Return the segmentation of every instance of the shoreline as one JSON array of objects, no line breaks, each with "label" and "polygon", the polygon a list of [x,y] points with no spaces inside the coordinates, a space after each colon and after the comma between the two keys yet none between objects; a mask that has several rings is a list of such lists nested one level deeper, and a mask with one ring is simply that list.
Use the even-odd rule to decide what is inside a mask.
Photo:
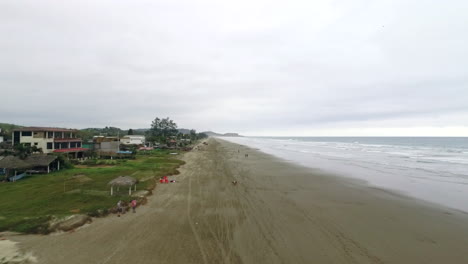
[{"label": "shoreline", "polygon": [[373,184],[366,180],[344,175],[343,173],[327,171],[326,169],[305,165],[300,162],[288,159],[265,152],[255,147],[234,142],[220,138],[216,138],[230,144],[238,145],[251,151],[256,151],[268,156],[273,160],[286,163],[294,167],[298,167],[312,172],[315,174],[327,177],[333,178],[342,184],[348,185],[348,184],[374,191],[376,195],[380,195],[388,197],[397,197],[408,202],[440,210],[457,212],[463,215],[466,215],[468,221],[468,212],[463,210],[439,203],[434,202],[413,196],[400,190]]},{"label": "shoreline", "polygon": [[[75,232],[46,236],[23,235],[9,237],[20,246],[23,251],[32,253],[40,263],[231,263],[465,263],[468,259],[468,253],[465,247],[468,243],[468,218],[465,214],[449,209],[435,208],[427,204],[383,190],[376,190],[352,180],[331,176],[320,171],[295,165],[247,147],[216,139],[210,138],[204,148],[186,153],[182,159],[187,162],[179,169],[181,174],[174,176],[178,183],[160,186],[148,199],[148,203],[138,208],[137,213],[99,219]],[[239,183],[234,186],[231,182],[235,180]]]},{"label": "shoreline", "polygon": [[[312,244],[322,244],[328,242],[329,246],[342,247],[343,250],[332,250],[328,247],[322,250],[331,250],[333,257],[312,258],[308,261],[316,261],[345,263],[349,262],[368,263],[461,263],[468,261],[468,254],[464,253],[463,244],[468,243],[468,214],[464,211],[412,197],[396,191],[369,185],[366,181],[326,172],[320,169],[307,167],[260,151],[250,146],[241,145],[246,151],[258,154],[256,162],[252,167],[270,166],[269,171],[265,172],[260,169],[255,170],[265,181],[269,178],[266,174],[274,170],[276,174],[284,174],[275,177],[275,183],[282,186],[283,194],[281,200],[286,202],[280,208],[293,206],[298,209],[293,215],[302,214],[302,218],[312,222],[309,226],[312,230],[321,229],[311,237],[322,237]],[[296,243],[295,250],[303,249],[303,255],[310,254],[310,248],[302,246],[311,242],[305,238],[300,245]],[[286,181],[286,175],[291,172],[292,178]],[[278,208],[276,204],[272,203],[272,211]],[[239,144],[225,141],[233,147]],[[263,195],[258,195],[256,199],[265,199]],[[296,242],[296,238],[290,237],[291,243]],[[297,237],[301,236],[301,232],[297,230]],[[269,196],[268,200],[278,200]],[[275,228],[282,229],[281,225]]]},{"label": "shoreline", "polygon": [[[380,150],[380,144],[377,150],[362,150],[356,151],[352,148],[360,148],[355,146],[345,150],[339,155],[334,146],[318,146],[305,144],[310,141],[286,142],[279,143],[271,139],[259,140],[255,138],[238,138],[234,139],[222,137],[220,139],[237,144],[241,144],[289,162],[295,165],[318,170],[327,174],[365,182],[369,186],[387,190],[407,197],[426,202],[438,207],[453,209],[468,213],[468,207],[464,201],[468,201],[468,193],[466,177],[462,177],[467,173],[451,174],[460,169],[461,164],[457,164],[454,169],[448,169],[448,164],[433,165],[434,163],[411,158],[409,152],[400,155],[388,156],[388,150]],[[330,144],[349,144],[341,142],[331,142]],[[363,144],[364,148],[370,145]],[[425,164],[431,164],[427,168]]]}]

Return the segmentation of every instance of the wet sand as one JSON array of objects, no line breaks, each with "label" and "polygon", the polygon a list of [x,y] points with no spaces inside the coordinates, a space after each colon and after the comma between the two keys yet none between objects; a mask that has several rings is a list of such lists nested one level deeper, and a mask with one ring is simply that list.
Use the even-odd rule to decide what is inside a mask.
[{"label": "wet sand", "polygon": [[[465,213],[440,207],[383,190],[367,186],[363,183],[294,165],[246,147],[211,138],[202,150],[189,152],[183,157],[187,164],[182,167],[176,183],[158,186],[146,205],[139,207],[136,213],[125,214],[121,217],[111,216],[101,219],[95,219],[93,223],[74,232],[45,236],[10,236],[9,239],[20,243],[22,249],[33,254],[40,263],[254,263],[468,263],[468,217]],[[235,186],[230,183],[235,180],[239,183]]]}]

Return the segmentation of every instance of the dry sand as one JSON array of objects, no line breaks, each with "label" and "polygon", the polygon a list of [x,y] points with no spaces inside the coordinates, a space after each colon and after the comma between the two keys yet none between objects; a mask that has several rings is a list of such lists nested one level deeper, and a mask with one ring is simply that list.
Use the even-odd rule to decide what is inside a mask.
[{"label": "dry sand", "polygon": [[[178,183],[157,186],[147,205],[138,208],[136,214],[128,213],[119,218],[115,216],[97,219],[93,223],[74,232],[47,236],[10,236],[9,239],[20,243],[22,250],[33,253],[40,263],[210,263],[429,263],[468,263],[468,216],[462,212],[438,207],[387,191],[369,187],[361,183],[293,165],[252,149],[217,139],[210,139],[202,151],[192,151],[183,157],[188,163],[182,167],[180,175],[174,176]],[[230,182],[234,180],[239,181],[235,187]]]}]

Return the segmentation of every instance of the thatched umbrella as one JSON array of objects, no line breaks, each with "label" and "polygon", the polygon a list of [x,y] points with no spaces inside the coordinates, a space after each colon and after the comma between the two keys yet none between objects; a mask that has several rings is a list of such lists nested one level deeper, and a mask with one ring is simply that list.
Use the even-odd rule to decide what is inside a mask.
[{"label": "thatched umbrella", "polygon": [[129,186],[129,195],[131,195],[131,187],[134,186],[134,190],[136,191],[136,184],[137,180],[135,178],[128,176],[119,176],[119,177],[114,179],[107,184],[110,185],[111,185],[111,197],[113,194],[113,186],[115,185],[119,187],[122,186]]}]

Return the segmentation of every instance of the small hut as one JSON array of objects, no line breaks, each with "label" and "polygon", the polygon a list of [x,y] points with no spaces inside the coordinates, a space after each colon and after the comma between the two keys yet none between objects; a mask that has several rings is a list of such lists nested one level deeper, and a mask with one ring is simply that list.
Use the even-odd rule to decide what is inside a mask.
[{"label": "small hut", "polygon": [[45,172],[50,173],[51,166],[54,163],[57,170],[60,170],[60,162],[57,158],[57,156],[52,155],[36,154],[34,155],[28,156],[25,160],[25,162],[29,163],[31,166],[37,172]]},{"label": "small hut", "polygon": [[10,173],[13,169],[15,171],[13,180],[15,180],[19,179],[25,175],[25,173],[22,174],[17,177],[16,176],[18,170],[25,170],[32,167],[32,165],[21,159],[17,157],[13,156],[8,156],[0,160],[0,168],[4,168],[6,169],[5,180],[9,179]]},{"label": "small hut", "polygon": [[136,191],[136,185],[137,181],[135,178],[128,176],[119,176],[119,177],[114,179],[107,184],[111,186],[111,197],[113,194],[113,187],[116,186],[117,186],[118,189],[121,186],[127,187],[128,185],[129,191],[129,195],[131,195],[132,189],[132,187],[134,187],[134,191]]}]

